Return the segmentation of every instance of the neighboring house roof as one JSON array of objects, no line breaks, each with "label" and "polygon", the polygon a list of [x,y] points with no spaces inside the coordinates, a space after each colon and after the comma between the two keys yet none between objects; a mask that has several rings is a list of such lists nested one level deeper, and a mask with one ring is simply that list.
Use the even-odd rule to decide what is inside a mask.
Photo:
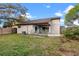
[{"label": "neighboring house roof", "polygon": [[21,23],[20,25],[31,25],[38,24],[36,25],[44,24],[44,25],[49,23],[50,20],[60,19],[60,17],[55,17],[53,18],[46,18],[33,20],[29,20]]}]

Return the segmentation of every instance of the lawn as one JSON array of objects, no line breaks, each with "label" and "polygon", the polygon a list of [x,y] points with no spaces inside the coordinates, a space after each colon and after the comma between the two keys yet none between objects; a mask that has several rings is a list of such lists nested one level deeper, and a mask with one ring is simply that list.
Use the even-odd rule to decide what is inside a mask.
[{"label": "lawn", "polygon": [[74,40],[68,41],[63,40],[63,38],[61,37],[52,37],[42,36],[28,35],[14,34],[10,34],[8,35],[0,35],[0,55],[3,56],[46,56],[50,55],[48,56],[61,55],[79,55],[79,51],[78,53],[79,47],[79,42],[77,41],[72,41]]}]

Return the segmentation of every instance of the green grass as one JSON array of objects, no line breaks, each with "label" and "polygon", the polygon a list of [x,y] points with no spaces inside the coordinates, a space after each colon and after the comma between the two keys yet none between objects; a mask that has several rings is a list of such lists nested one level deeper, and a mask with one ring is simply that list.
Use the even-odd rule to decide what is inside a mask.
[{"label": "green grass", "polygon": [[[3,56],[25,56],[29,55],[30,56],[34,56],[39,55],[37,56],[41,56],[45,55],[43,56],[50,55],[65,55],[65,52],[60,51],[62,50],[63,46],[66,50],[67,49],[71,48],[73,51],[73,48],[77,50],[75,51],[79,50],[79,44],[76,40],[74,44],[73,45],[73,41],[64,43],[61,42],[61,38],[57,37],[53,37],[41,36],[27,35],[14,34],[11,34],[7,35],[0,35],[0,55]],[[60,49],[61,47],[61,50]],[[77,54],[78,56],[78,53]]]}]

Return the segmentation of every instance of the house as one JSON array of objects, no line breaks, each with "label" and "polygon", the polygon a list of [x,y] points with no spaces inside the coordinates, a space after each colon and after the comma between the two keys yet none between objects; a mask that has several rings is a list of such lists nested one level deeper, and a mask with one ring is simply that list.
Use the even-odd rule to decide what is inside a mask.
[{"label": "house", "polygon": [[65,28],[74,27],[75,26],[79,26],[79,18],[75,18],[77,19],[74,19],[69,22],[65,25]]},{"label": "house", "polygon": [[75,19],[77,20],[74,20],[73,24],[79,26],[79,19]]},{"label": "house", "polygon": [[34,20],[29,20],[25,22],[23,22],[19,24],[17,24],[18,26],[17,31],[18,35],[20,32],[20,34],[25,32],[27,34],[31,34],[42,35],[55,36],[60,36],[60,17],[56,17],[52,18],[46,18]]}]

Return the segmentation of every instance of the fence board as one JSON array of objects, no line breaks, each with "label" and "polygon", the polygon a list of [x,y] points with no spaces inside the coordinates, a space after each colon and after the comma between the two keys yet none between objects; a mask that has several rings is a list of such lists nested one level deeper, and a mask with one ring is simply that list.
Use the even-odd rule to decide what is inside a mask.
[{"label": "fence board", "polygon": [[10,27],[6,27],[8,28],[0,28],[0,34],[8,34],[12,33],[12,28]]}]

